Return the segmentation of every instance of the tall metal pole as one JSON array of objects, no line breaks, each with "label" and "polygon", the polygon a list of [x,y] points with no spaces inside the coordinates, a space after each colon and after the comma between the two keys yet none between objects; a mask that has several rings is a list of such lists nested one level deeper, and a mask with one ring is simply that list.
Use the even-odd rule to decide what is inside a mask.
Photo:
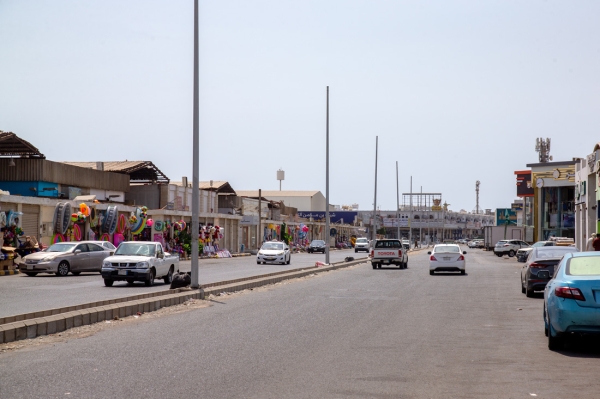
[{"label": "tall metal pole", "polygon": [[326,219],[325,234],[326,238],[325,255],[325,263],[329,264],[330,255],[329,251],[330,243],[330,226],[329,203],[329,86],[327,86],[326,95],[326,211]]},{"label": "tall metal pole", "polygon": [[262,238],[261,240],[262,232],[262,204],[261,200],[262,196],[262,191],[260,188],[258,191],[258,216],[257,237],[257,249],[260,249],[262,245]]},{"label": "tall metal pole", "polygon": [[199,66],[198,59],[199,55],[198,44],[198,0],[194,0],[194,60],[193,83],[193,166],[192,207],[191,240],[191,289],[199,288],[198,242],[199,234],[199,133]]},{"label": "tall metal pole", "polygon": [[410,178],[410,202],[409,200],[410,206],[409,225],[409,237],[410,245],[414,244],[413,243],[412,236],[412,226],[413,212],[412,193],[412,175]]},{"label": "tall metal pole", "polygon": [[400,233],[400,229],[399,210],[399,189],[398,170],[398,161],[396,161],[396,165],[397,195],[397,202],[396,213],[397,233],[397,237],[400,241],[401,238]]},{"label": "tall metal pole", "polygon": [[378,151],[378,136],[376,136],[376,147],[375,168],[375,175],[374,196],[374,202],[373,223],[373,240],[376,240],[377,222],[377,216],[376,212],[377,202],[377,173]]},{"label": "tall metal pole", "polygon": [[420,244],[421,246],[423,241],[422,236],[422,226],[423,216],[422,197],[422,187],[421,185],[419,200],[420,219],[419,226],[419,238]]}]

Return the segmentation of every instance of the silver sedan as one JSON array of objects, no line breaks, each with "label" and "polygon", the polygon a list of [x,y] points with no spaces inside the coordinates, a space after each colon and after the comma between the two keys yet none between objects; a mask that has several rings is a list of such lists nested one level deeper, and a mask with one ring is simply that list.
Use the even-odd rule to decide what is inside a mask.
[{"label": "silver sedan", "polygon": [[35,276],[39,273],[53,273],[59,276],[65,276],[70,272],[74,275],[78,275],[82,272],[100,272],[103,260],[114,253],[114,249],[107,248],[100,245],[96,242],[88,241],[82,241],[80,242],[64,242],[54,244],[44,251],[30,254],[24,257],[24,263],[21,264],[20,270],[29,276]]}]

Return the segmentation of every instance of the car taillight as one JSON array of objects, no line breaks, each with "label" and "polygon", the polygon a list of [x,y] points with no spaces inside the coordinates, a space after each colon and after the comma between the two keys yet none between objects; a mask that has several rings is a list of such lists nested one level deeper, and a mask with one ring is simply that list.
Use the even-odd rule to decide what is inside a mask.
[{"label": "car taillight", "polygon": [[398,257],[402,257],[402,250],[399,250],[398,253]]},{"label": "car taillight", "polygon": [[373,251],[372,249],[371,254],[371,255],[369,256],[374,257],[374,249]]},{"label": "car taillight", "polygon": [[560,286],[555,288],[555,294],[558,298],[559,297],[578,300],[581,301],[585,301],[585,299],[581,291],[577,288],[573,288],[569,287]]},{"label": "car taillight", "polygon": [[436,256],[431,255],[430,257],[430,261],[436,261],[438,260],[434,257]]},{"label": "car taillight", "polygon": [[509,246],[509,244],[505,244],[502,246],[507,247]]},{"label": "car taillight", "polygon": [[534,262],[529,265],[530,268],[543,268],[547,267],[547,265],[541,264]]},{"label": "car taillight", "polygon": [[460,261],[466,260],[465,259],[463,255],[459,255],[461,256],[457,259]]}]

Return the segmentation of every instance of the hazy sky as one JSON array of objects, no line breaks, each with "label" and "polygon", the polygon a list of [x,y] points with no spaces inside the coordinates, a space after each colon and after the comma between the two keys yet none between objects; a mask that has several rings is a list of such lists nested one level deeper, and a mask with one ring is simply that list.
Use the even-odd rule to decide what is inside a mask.
[{"label": "hazy sky", "polygon": [[[475,180],[481,180],[480,208],[509,207],[516,194],[514,171],[539,160],[534,148],[536,137],[550,137],[555,162],[591,154],[600,124],[600,1],[323,1],[245,1],[200,0],[200,180],[228,180],[234,189],[279,189],[275,171],[285,169],[284,190],[325,190],[325,88],[330,85],[330,203],[339,205],[358,203],[363,210],[373,209],[375,136],[379,136],[378,203],[381,209],[394,209],[396,202],[396,160],[400,166],[400,192],[409,192],[412,174],[414,191],[441,192],[453,211],[475,209]],[[150,160],[173,181],[192,176],[193,1],[0,0],[0,130],[11,131],[36,146],[50,161]]]}]

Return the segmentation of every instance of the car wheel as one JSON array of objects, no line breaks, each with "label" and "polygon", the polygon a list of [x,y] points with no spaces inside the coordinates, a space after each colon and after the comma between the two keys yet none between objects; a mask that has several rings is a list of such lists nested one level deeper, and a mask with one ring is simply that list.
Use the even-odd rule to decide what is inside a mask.
[{"label": "car wheel", "polygon": [[62,277],[67,276],[68,272],[69,274],[70,267],[67,261],[62,261],[58,266],[57,272],[55,274],[58,276]]},{"label": "car wheel", "polygon": [[26,275],[32,277],[36,276],[39,273],[33,272],[25,272]]},{"label": "car wheel", "polygon": [[291,263],[291,254],[288,259],[287,264],[290,265]]},{"label": "car wheel", "polygon": [[502,257],[504,255],[501,253],[497,253],[495,254],[499,257]]},{"label": "car wheel", "polygon": [[431,269],[429,273],[431,274],[429,275],[434,275],[434,271],[432,270]]},{"label": "car wheel", "polygon": [[529,298],[533,297],[534,293],[533,289],[530,289],[528,286],[527,280],[525,283],[525,291],[526,297],[530,297]]},{"label": "car wheel", "polygon": [[376,269],[376,264],[372,264],[372,268],[375,269]]},{"label": "car wheel", "polygon": [[544,307],[543,315],[544,323],[544,332],[546,337],[548,337],[548,323],[546,315],[546,311]]},{"label": "car wheel", "polygon": [[255,262],[260,265],[262,263],[259,261]]},{"label": "car wheel", "polygon": [[112,287],[114,282],[112,279],[106,279],[105,277],[104,282],[105,286],[108,287]]},{"label": "car wheel", "polygon": [[70,272],[75,276],[79,276],[81,273],[82,272]]},{"label": "car wheel", "polygon": [[128,279],[126,280],[128,285],[132,285],[134,284],[134,280],[132,279]]},{"label": "car wheel", "polygon": [[562,349],[564,344],[564,339],[553,329],[549,319],[548,320],[548,349],[554,351]]},{"label": "car wheel", "polygon": [[510,250],[508,254],[510,256],[508,257],[513,257],[515,256],[515,252],[514,250]]},{"label": "car wheel", "polygon": [[165,284],[171,284],[173,275],[173,268],[171,267],[167,275],[163,277],[163,280]]},{"label": "car wheel", "polygon": [[461,275],[465,275],[466,274],[466,270],[462,270],[460,271]]},{"label": "car wheel", "polygon": [[521,282],[521,293],[523,294],[527,293],[526,292],[525,285],[524,287],[522,280]]},{"label": "car wheel", "polygon": [[152,269],[149,274],[149,278],[145,281],[145,285],[148,286],[152,286],[154,283],[154,272]]},{"label": "car wheel", "polygon": [[358,253],[358,250],[355,249],[355,253]]}]

